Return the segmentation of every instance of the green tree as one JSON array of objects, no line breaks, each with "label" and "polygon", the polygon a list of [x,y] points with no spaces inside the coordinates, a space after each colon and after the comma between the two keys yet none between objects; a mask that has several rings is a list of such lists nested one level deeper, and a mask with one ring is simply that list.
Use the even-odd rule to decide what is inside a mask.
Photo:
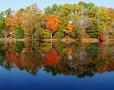
[{"label": "green tree", "polygon": [[50,39],[51,38],[51,34],[50,30],[46,29],[42,29],[41,34],[43,35],[41,37],[45,39]]},{"label": "green tree", "polygon": [[57,33],[56,31],[55,36],[59,39],[63,38],[64,36],[63,28],[61,27],[59,27]]},{"label": "green tree", "polygon": [[21,39],[19,38],[24,38],[24,32],[20,26],[18,26],[15,30],[15,38]]},{"label": "green tree", "polygon": [[94,38],[98,38],[99,34],[98,26],[96,26],[92,28],[89,33],[90,37]]},{"label": "green tree", "polygon": [[54,6],[53,4],[51,8],[49,5],[46,9],[45,7],[45,14],[48,15],[58,15],[58,14],[61,10],[61,5],[54,4]]},{"label": "green tree", "polygon": [[49,5],[45,10],[45,14],[47,15],[51,15],[52,13],[51,7]]},{"label": "green tree", "polygon": [[71,22],[72,18],[71,15],[72,17],[72,5],[70,4],[66,4],[61,7],[62,8],[60,12],[58,14],[58,18],[60,22],[63,27],[63,28],[67,28],[66,27],[70,20]]},{"label": "green tree", "polygon": [[1,12],[0,15],[0,37],[4,37],[3,36],[7,37],[8,27],[6,25],[5,21],[11,14],[12,10],[10,8],[6,10]]},{"label": "green tree", "polygon": [[[28,7],[24,10],[24,14],[22,18],[23,20],[21,27],[24,29],[24,33],[25,31],[27,38],[28,36],[27,37],[28,34],[34,36],[31,34],[36,34],[34,35],[36,36],[37,34],[38,39],[39,39],[41,27],[44,22],[45,16],[46,15],[41,14],[41,10],[37,7],[37,4],[33,4],[33,5]],[[35,32],[33,33],[33,31],[35,28]]]},{"label": "green tree", "polygon": [[96,15],[96,20],[98,20],[99,27],[98,25],[98,27],[100,31],[100,33],[107,33],[108,32],[107,29],[107,24],[108,26],[111,22],[111,16],[110,18],[107,12],[107,8],[103,7],[98,7],[98,11]]}]

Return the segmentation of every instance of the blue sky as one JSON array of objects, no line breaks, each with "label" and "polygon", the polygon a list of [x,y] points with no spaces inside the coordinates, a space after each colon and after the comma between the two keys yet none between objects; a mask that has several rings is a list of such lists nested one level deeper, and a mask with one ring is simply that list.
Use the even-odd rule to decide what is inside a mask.
[{"label": "blue sky", "polygon": [[[14,10],[18,10],[18,9],[27,7],[28,6],[34,4],[32,3],[37,3],[39,8],[43,10],[45,7],[50,6],[51,6],[51,5],[56,3],[57,4],[63,4],[67,3],[72,4],[77,3],[81,0],[1,0],[0,5],[0,11],[7,10],[5,9],[10,8]],[[89,2],[93,2],[94,3],[98,6],[104,6],[114,8],[114,0],[83,0],[81,1]]]}]

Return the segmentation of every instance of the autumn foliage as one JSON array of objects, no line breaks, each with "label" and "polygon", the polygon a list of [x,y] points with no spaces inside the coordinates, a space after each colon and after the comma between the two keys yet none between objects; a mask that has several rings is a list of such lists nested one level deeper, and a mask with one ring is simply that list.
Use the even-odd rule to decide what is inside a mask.
[{"label": "autumn foliage", "polygon": [[66,28],[68,31],[69,29],[69,33],[72,33],[73,28],[74,30],[74,25],[72,24],[68,24]]},{"label": "autumn foliage", "polygon": [[56,32],[58,28],[60,25],[57,19],[57,16],[55,15],[48,15],[46,21],[46,27],[50,30],[52,31],[50,32]]},{"label": "autumn foliage", "polygon": [[[4,69],[5,68],[10,67],[10,69],[13,68],[17,68],[21,70],[26,70],[26,71],[35,75],[37,74],[38,70],[42,69],[42,66],[46,71],[58,74],[71,75],[71,74],[74,75],[78,76],[83,75],[82,77],[88,76],[88,72],[86,75],[85,71],[86,72],[90,71],[90,76],[92,71],[93,72],[94,72],[93,76],[96,73],[101,73],[114,71],[114,66],[113,53],[113,49],[112,51],[113,46],[109,45],[110,47],[109,49],[106,45],[104,48],[104,42],[101,42],[102,45],[96,44],[83,44],[83,49],[81,44],[73,43],[65,45],[65,43],[63,46],[63,43],[52,43],[53,47],[48,50],[49,51],[44,52],[44,48],[43,50],[41,46],[38,50],[36,46],[35,49],[35,51],[31,50],[31,46],[27,45],[29,44],[25,44],[26,46],[25,48],[24,46],[20,53],[17,53],[15,46],[16,47],[14,44],[7,43],[10,44],[10,45],[4,47],[7,48],[8,46],[8,51],[4,53],[2,57],[4,57],[5,58],[3,63],[2,61],[0,61],[0,65],[3,66],[4,64]],[[1,48],[1,53],[4,49],[5,48]],[[98,60],[96,60],[96,56]],[[84,70],[84,73],[81,73],[83,72]],[[4,63],[5,61],[5,66]],[[40,52],[39,50],[40,48]],[[81,56],[82,58],[80,58]],[[83,60],[81,59],[83,58]],[[77,68],[79,69],[76,69]]]},{"label": "autumn foliage", "polygon": [[74,55],[73,52],[72,48],[69,48],[69,49],[67,53],[68,56],[73,56]]},{"label": "autumn foliage", "polygon": [[60,56],[58,52],[54,49],[53,49],[49,51],[48,52],[46,55],[46,64],[52,66],[57,64],[57,60],[58,61]]},{"label": "autumn foliage", "polygon": [[111,18],[113,22],[114,20],[114,9],[110,8],[108,10],[108,14]]},{"label": "autumn foliage", "polygon": [[103,41],[105,40],[105,35],[104,34],[100,34],[100,40]]},{"label": "autumn foliage", "polygon": [[20,11],[17,12],[13,14],[15,15],[11,15],[11,16],[7,18],[5,22],[6,22],[6,26],[11,28],[9,29],[12,30],[16,28],[17,26],[22,24],[22,12]]},{"label": "autumn foliage", "polygon": [[71,39],[71,37],[66,35],[64,38],[65,39]]},{"label": "autumn foliage", "polygon": [[[98,38],[100,34],[107,34],[107,37],[112,38],[113,38],[114,32],[113,27],[114,29],[114,9],[112,8],[100,7],[94,6],[96,5],[92,3],[88,3],[81,1],[77,4],[70,4],[58,5],[54,4],[51,8],[50,6],[46,8],[45,9],[43,14],[39,7],[38,9],[38,7],[37,4],[34,4],[24,9],[25,8],[22,8],[19,10],[15,12],[10,9],[0,12],[0,38],[4,38],[2,37],[8,38],[8,32],[12,32],[11,36],[9,37],[21,39],[24,38],[29,38],[33,40],[40,39],[52,39],[52,38],[56,39],[60,39],[64,38],[69,39],[77,39],[81,40],[81,38]],[[102,41],[106,40],[105,36],[103,40],[102,36],[103,37],[102,35],[99,39]],[[66,37],[66,35],[68,36],[70,37]]]}]

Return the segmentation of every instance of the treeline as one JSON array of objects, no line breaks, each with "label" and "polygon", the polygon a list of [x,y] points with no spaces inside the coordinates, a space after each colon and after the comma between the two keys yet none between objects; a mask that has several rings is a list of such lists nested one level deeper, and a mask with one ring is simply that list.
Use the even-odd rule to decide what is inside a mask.
[{"label": "treeline", "polygon": [[95,38],[113,36],[114,34],[114,29],[113,31],[114,25],[114,10],[113,8],[99,7],[95,6],[95,4],[91,3],[86,3],[81,1],[77,4],[71,4],[57,5],[55,4],[51,7],[48,6],[44,11],[44,14],[37,6],[37,4],[33,4],[33,5],[28,7],[24,9],[22,8],[16,12],[12,11],[14,10],[9,9],[0,13],[0,35],[1,39],[3,37],[23,38],[26,37],[42,39],[48,39],[55,38],[53,39],[70,38],[74,38],[72,39],[81,38]]}]

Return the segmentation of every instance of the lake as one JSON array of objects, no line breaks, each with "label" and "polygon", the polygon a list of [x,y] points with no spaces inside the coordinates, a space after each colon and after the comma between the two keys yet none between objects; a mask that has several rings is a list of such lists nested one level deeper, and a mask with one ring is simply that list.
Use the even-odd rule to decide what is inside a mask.
[{"label": "lake", "polygon": [[52,42],[54,43],[46,42],[25,42],[17,42],[13,43],[7,42],[0,42],[0,90],[114,90],[114,44],[110,43],[103,42],[99,43],[92,43],[64,42]]}]

